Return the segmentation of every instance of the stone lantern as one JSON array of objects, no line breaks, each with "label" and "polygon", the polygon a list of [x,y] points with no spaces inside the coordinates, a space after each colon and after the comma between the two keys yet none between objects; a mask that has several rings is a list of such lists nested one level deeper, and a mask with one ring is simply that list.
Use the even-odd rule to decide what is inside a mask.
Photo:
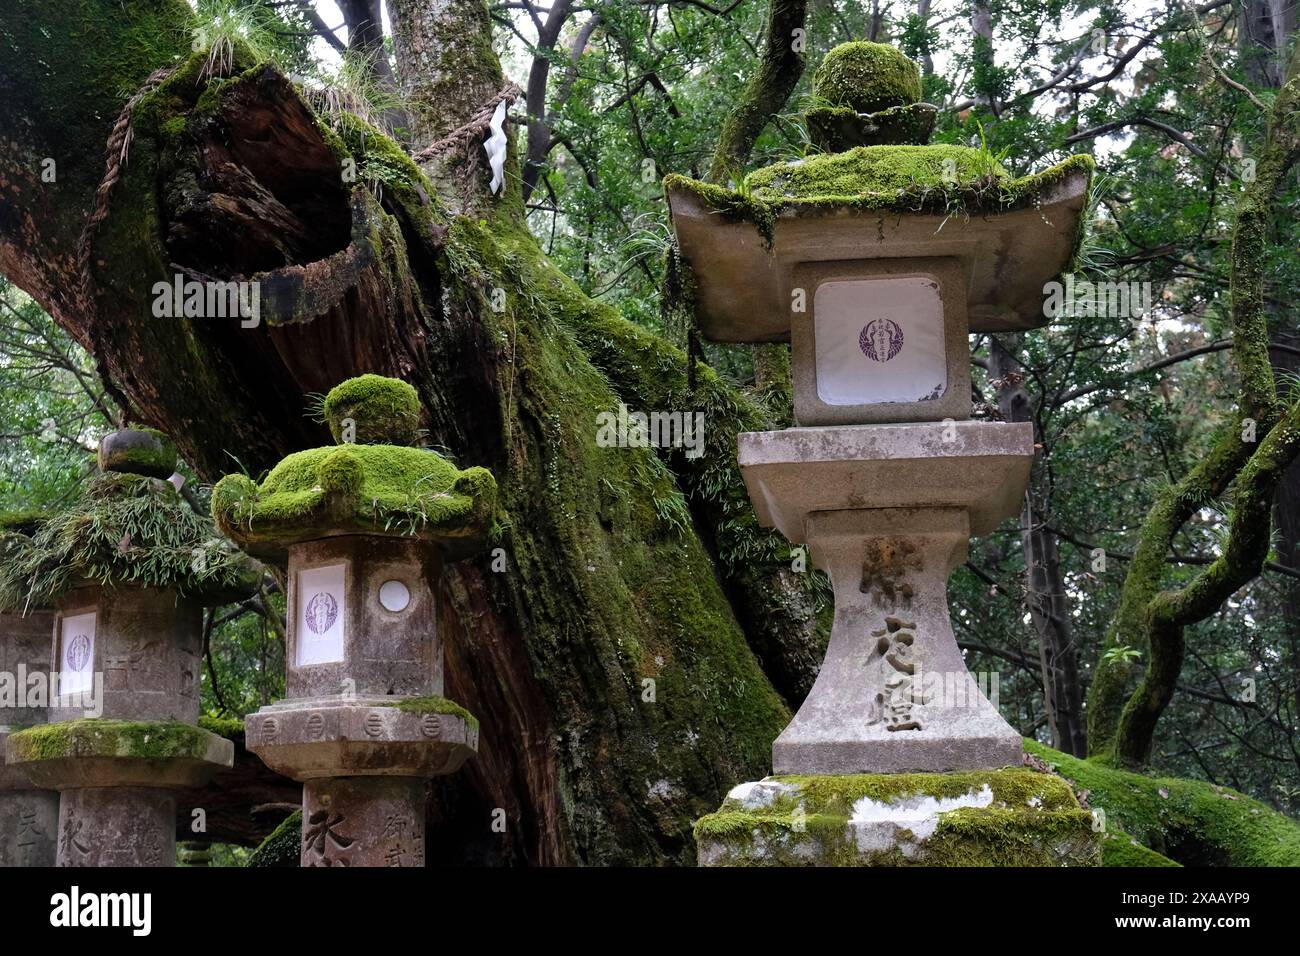
[{"label": "stone lantern", "polygon": [[[21,769],[7,765],[4,759],[5,741],[10,732],[47,721],[46,697],[50,665],[49,650],[54,615],[47,609],[27,607],[20,593],[13,593],[13,606],[1,599],[0,622],[0,867],[54,866],[59,804],[57,791],[36,788]],[[5,521],[0,529],[0,560],[26,544],[27,533],[40,523],[34,520],[31,525],[15,528]]]},{"label": "stone lantern", "polygon": [[[790,342],[796,428],[740,435],[737,457],[759,521],[807,549],[834,586],[835,618],[826,657],[809,696],[773,746],[774,778],[735,789],[720,814],[698,825],[702,863],[939,860],[939,847],[907,842],[926,829],[916,818],[963,807],[1012,807],[1032,829],[1052,811],[1075,815],[1080,839],[1061,843],[1061,860],[1091,858],[1087,816],[1069,795],[1038,793],[1048,783],[1031,780],[1029,798],[994,769],[1021,765],[1021,741],[968,671],[953,635],[946,595],[947,576],[966,556],[968,541],[1019,511],[1034,452],[1032,424],[971,420],[969,333],[1023,330],[1046,325],[1043,286],[1061,274],[1076,250],[1092,165],[1078,156],[1035,176],[1014,180],[986,150],[926,144],[935,108],[920,102],[920,75],[914,63],[887,45],[851,42],[831,51],[813,78],[817,108],[807,117],[811,137],[831,152],[753,172],[737,192],[672,176],[665,183],[681,257],[692,274],[697,319],[704,337],[723,342]],[[781,809],[843,821],[843,832],[822,843],[776,820]],[[816,800],[781,775],[819,775]],[[735,811],[764,814],[756,829],[735,824]],[[955,788],[952,772],[995,772]],[[933,773],[881,778],[868,787],[860,775],[894,775],[905,771]],[[896,793],[897,801],[869,799],[865,792]],[[817,803],[833,790],[839,802]]]},{"label": "stone lantern", "polygon": [[10,735],[6,743],[8,762],[22,769],[35,784],[60,791],[57,861],[59,866],[169,866],[175,864],[176,790],[201,786],[234,760],[232,743],[198,727],[203,607],[243,599],[255,590],[257,576],[248,560],[215,537],[164,476],[174,475],[177,454],[172,443],[153,430],[128,429],[107,435],[100,447],[100,474],[93,478],[84,500],[51,518],[32,540],[25,562],[35,597],[50,596],[54,607],[52,636],[46,636],[52,683],[47,723]]},{"label": "stone lantern", "polygon": [[454,772],[477,751],[478,723],[466,710],[443,698],[443,648],[437,624],[437,595],[444,561],[462,558],[479,547],[491,524],[496,484],[485,468],[459,470],[437,453],[417,447],[421,409],[414,388],[400,381],[367,374],[344,382],[328,394],[323,408],[338,445],[290,454],[258,486],[240,474],[226,477],[215,488],[213,507],[218,524],[250,554],[288,565],[286,698],[245,718],[248,745],[272,770],[304,783],[301,865],[423,866],[426,799],[428,778]]}]

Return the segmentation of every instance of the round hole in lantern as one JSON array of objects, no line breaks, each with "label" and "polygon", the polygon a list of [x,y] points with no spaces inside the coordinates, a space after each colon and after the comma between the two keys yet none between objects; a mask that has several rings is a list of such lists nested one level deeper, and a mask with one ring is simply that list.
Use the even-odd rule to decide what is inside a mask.
[{"label": "round hole in lantern", "polygon": [[385,582],[380,586],[378,595],[380,603],[385,609],[391,612],[399,612],[405,610],[410,602],[410,592],[406,585],[396,580],[390,580]]}]

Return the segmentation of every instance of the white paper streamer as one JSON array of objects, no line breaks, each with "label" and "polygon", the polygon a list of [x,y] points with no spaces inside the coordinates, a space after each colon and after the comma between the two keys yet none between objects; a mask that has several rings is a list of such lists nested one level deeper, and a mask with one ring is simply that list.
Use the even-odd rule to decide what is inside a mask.
[{"label": "white paper streamer", "polygon": [[492,173],[490,188],[494,195],[502,189],[504,180],[503,170],[507,148],[507,139],[504,128],[507,103],[504,99],[498,104],[490,122],[490,135],[484,144]]}]

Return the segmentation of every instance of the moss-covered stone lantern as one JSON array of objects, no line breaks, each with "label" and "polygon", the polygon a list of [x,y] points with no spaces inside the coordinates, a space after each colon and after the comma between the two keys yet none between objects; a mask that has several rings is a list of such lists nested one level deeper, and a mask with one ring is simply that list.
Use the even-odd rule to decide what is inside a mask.
[{"label": "moss-covered stone lantern", "polygon": [[858,41],[831,50],[813,78],[814,105],[806,117],[811,139],[828,152],[752,172],[735,191],[671,175],[665,183],[678,244],[703,336],[723,342],[790,342],[796,428],[739,435],[739,464],[760,521],[808,549],[815,566],[829,574],[836,612],[827,655],[809,696],[773,746],[774,778],[741,786],[697,828],[701,862],[875,863],[956,860],[973,845],[959,837],[955,847],[926,843],[949,810],[1006,812],[1012,833],[991,837],[1004,864],[1018,845],[1033,846],[1018,862],[1090,862],[1097,855],[1087,816],[1070,797],[1063,805],[1034,786],[1020,787],[1021,739],[989,701],[990,682],[976,682],[954,640],[946,595],[948,573],[965,558],[970,535],[987,533],[1020,508],[1034,451],[1032,425],[971,420],[969,333],[1031,329],[1046,324],[1043,285],[1057,277],[1076,253],[1092,168],[1088,157],[1074,157],[1034,177],[1014,179],[985,148],[926,144],[936,111],[921,100],[921,78],[915,64],[889,46]]},{"label": "moss-covered stone lantern", "polygon": [[198,727],[203,607],[243,599],[255,591],[259,571],[184,501],[175,485],[161,477],[175,472],[176,452],[170,441],[152,430],[128,429],[108,435],[100,446],[100,471],[90,478],[82,498],[46,519],[33,536],[6,555],[0,598],[20,587],[23,601],[53,606],[52,633],[45,637],[51,680],[47,723],[10,734],[6,742],[6,759],[40,786],[60,791],[57,858],[59,866],[169,866],[175,863],[175,790],[204,785],[218,770],[232,766],[233,744]]},{"label": "moss-covered stone lantern", "polygon": [[337,445],[290,454],[259,485],[240,475],[226,476],[214,490],[213,510],[220,527],[251,554],[288,565],[288,633],[286,699],[246,717],[247,744],[271,769],[304,783],[301,865],[422,866],[424,861],[425,795],[429,777],[455,772],[477,749],[477,722],[467,711],[443,698],[443,650],[437,624],[437,594],[444,560],[465,556],[480,547],[491,525],[497,485],[483,468],[460,470],[435,452],[418,447],[420,408],[415,389],[400,381],[367,374],[340,384],[327,395],[323,408]]},{"label": "moss-covered stone lantern", "polygon": [[[50,636],[53,628],[53,612],[44,606],[32,606],[24,600],[20,588],[0,586],[0,867],[54,866],[59,802],[58,792],[35,787],[23,771],[5,763],[5,740],[11,732],[47,721]],[[37,515],[7,515],[0,518],[0,569],[9,567],[9,557],[27,545],[31,534],[41,525]]]}]

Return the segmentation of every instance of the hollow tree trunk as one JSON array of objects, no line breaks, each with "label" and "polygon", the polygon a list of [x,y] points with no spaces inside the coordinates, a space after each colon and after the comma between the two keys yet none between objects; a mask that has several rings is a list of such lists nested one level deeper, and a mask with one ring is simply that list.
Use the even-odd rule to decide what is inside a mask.
[{"label": "hollow tree trunk", "polygon": [[[447,639],[447,691],[483,720],[481,756],[439,791],[429,843],[432,861],[683,863],[692,859],[691,820],[714,808],[729,785],[769,770],[771,742],[789,713],[752,653],[737,619],[798,612],[803,593],[775,596],[763,586],[782,555],[778,539],[757,529],[734,463],[735,430],[766,426],[760,407],[703,373],[690,391],[681,353],[590,300],[546,261],[524,228],[513,140],[504,196],[490,195],[481,129],[432,155],[421,172],[386,137],[346,117],[329,130],[274,68],[240,56],[225,82],[205,80],[185,30],[192,14],[183,0],[11,0],[0,15],[0,266],[93,353],[138,420],[166,430],[205,481],[240,467],[256,475],[290,451],[328,442],[326,430],[304,414],[305,398],[362,371],[401,376],[419,390],[430,440],[461,463],[491,467],[502,488],[496,547],[506,566],[494,572],[492,554],[456,565],[448,572],[441,624]],[[484,0],[394,0],[393,13],[399,78],[408,95],[415,151],[454,137],[503,88]],[[701,409],[706,417],[706,454],[693,460],[648,449],[597,447],[595,417],[623,400],[647,409]],[[258,281],[263,295],[260,325],[244,328],[238,319],[166,319],[151,314],[153,284],[184,277]],[[76,251],[105,172],[104,151],[124,103],[160,67],[175,67],[133,103],[129,147],[82,269]],[[708,538],[742,561],[712,563],[691,516]],[[41,181],[44,158],[57,161],[57,182]],[[506,810],[507,833],[491,829],[495,808]]]}]

